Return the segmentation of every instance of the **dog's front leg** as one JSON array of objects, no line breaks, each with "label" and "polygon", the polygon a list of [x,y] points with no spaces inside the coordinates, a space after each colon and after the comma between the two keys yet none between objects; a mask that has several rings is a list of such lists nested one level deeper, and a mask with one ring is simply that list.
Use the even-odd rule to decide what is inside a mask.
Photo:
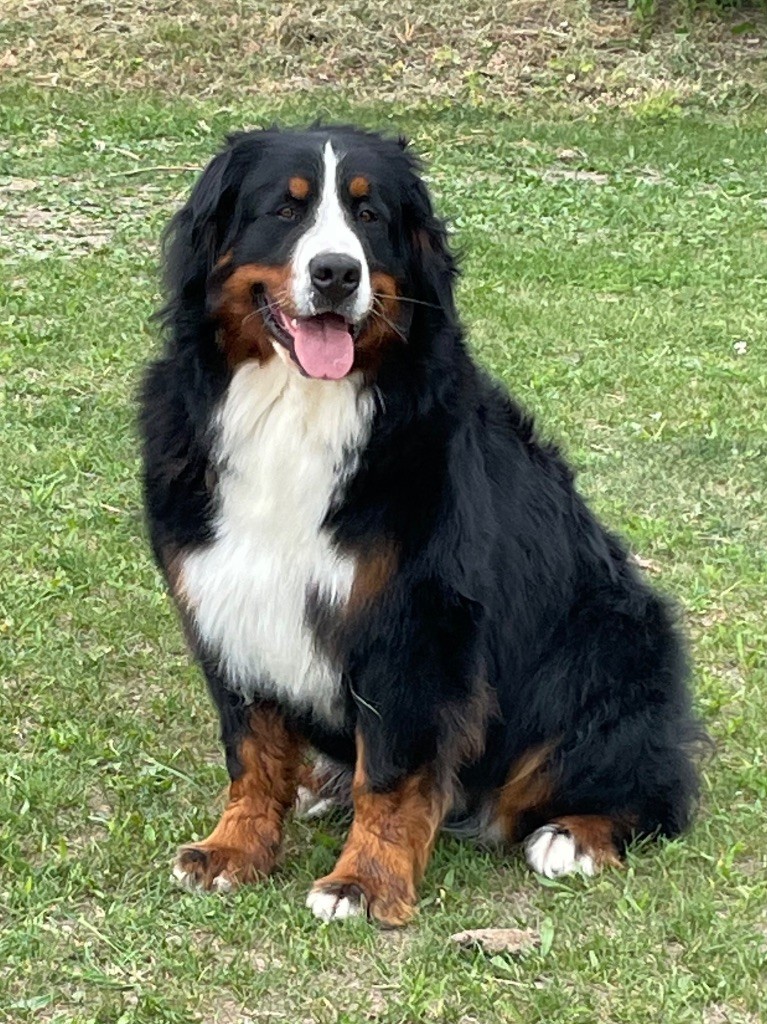
[{"label": "dog's front leg", "polygon": [[284,817],[295,799],[303,742],[286,724],[277,708],[265,705],[222,712],[223,734],[231,780],[227,805],[216,828],[205,840],[181,847],[174,869],[175,878],[187,888],[223,891],[264,878],[274,868],[281,843]]},{"label": "dog's front leg", "polygon": [[418,887],[442,821],[452,804],[455,775],[461,764],[475,759],[483,746],[490,707],[480,651],[481,606],[439,582],[431,579],[411,588],[405,601],[402,591],[371,609],[369,621],[360,623],[361,640],[355,650],[349,680],[350,693],[356,705],[356,761],[353,785],[354,819],[348,840],[332,873],[315,883],[307,902],[317,917],[326,920],[364,914],[388,926],[404,925],[414,914]]},{"label": "dog's front leg", "polygon": [[366,762],[365,745],[362,734],[358,732],[356,767],[353,786],[354,818],[347,842],[333,872],[316,882],[307,899],[307,904],[318,918],[328,920],[366,914],[386,926],[401,926],[409,921],[415,910],[418,884],[423,874],[447,806],[447,795],[433,767],[424,767],[379,790],[372,782]]}]

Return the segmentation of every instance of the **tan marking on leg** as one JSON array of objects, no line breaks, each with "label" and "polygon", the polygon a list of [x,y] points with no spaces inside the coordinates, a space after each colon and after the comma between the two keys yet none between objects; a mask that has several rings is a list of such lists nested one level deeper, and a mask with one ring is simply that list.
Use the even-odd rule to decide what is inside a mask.
[{"label": "tan marking on leg", "polygon": [[243,773],[230,783],[228,803],[217,826],[206,840],[180,848],[174,874],[190,887],[209,889],[226,889],[265,877],[274,867],[281,843],[284,815],[294,802],[303,746],[302,740],[286,726],[282,715],[274,708],[259,708],[252,711],[249,721],[249,732],[241,739],[238,751]]},{"label": "tan marking on leg", "polygon": [[326,813],[335,808],[352,808],[352,789],[353,769],[320,754],[314,761],[303,765],[299,774],[299,782],[295,810],[300,817],[313,818]]},{"label": "tan marking on leg", "polygon": [[345,847],[333,871],[315,883],[312,891],[338,895],[339,900],[349,893],[353,898],[362,893],[369,915],[384,925],[399,926],[406,924],[414,914],[417,896],[416,889],[423,875],[447,806],[447,798],[428,768],[408,777],[391,792],[379,793],[371,791],[364,764],[364,747],[362,739],[358,737],[357,765],[353,782],[354,820]]},{"label": "tan marking on leg", "polygon": [[515,841],[520,838],[518,834],[518,827],[521,815],[529,811],[544,807],[552,796],[552,783],[546,767],[553,748],[549,745],[532,748],[523,754],[511,767],[507,781],[499,792],[492,828],[492,833],[503,841]]},{"label": "tan marking on leg", "polygon": [[297,785],[306,789],[313,794],[317,794],[321,788],[322,782],[320,775],[315,768],[315,764],[310,761],[303,761],[300,766],[297,775]]},{"label": "tan marking on leg", "polygon": [[449,737],[445,745],[445,752],[452,763],[452,771],[457,771],[461,766],[477,760],[486,748],[488,723],[498,712],[497,696],[484,677],[480,675],[475,682],[469,697],[457,703],[445,706],[441,711],[441,735]]},{"label": "tan marking on leg", "polygon": [[587,854],[591,857],[597,867],[610,866],[621,867],[623,863],[615,843],[615,836],[627,836],[630,831],[630,826],[627,822],[600,815],[573,815],[559,817],[552,820],[551,824],[570,833],[575,842],[577,855]]}]

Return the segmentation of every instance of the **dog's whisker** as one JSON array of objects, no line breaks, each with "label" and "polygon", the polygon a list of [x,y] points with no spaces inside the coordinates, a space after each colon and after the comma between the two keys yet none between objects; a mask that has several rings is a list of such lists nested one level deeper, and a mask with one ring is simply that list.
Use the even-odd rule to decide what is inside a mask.
[{"label": "dog's whisker", "polygon": [[406,335],[390,320],[379,309],[374,306],[371,310],[371,314],[382,320],[403,342],[407,343],[408,340]]},{"label": "dog's whisker", "polygon": [[441,305],[399,295],[395,296],[387,293],[375,292],[372,293],[375,298],[393,299],[399,302],[407,302],[438,310],[442,309]]}]

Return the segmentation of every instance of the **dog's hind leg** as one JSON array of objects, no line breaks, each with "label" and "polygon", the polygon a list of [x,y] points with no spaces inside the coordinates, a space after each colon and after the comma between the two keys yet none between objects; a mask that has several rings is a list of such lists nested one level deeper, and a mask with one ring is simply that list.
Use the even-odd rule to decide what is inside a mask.
[{"label": "dog's hind leg", "polygon": [[301,771],[294,810],[298,817],[309,819],[320,817],[339,809],[346,811],[352,808],[352,791],[353,769],[337,762],[324,755],[318,755],[313,763],[304,765]]},{"label": "dog's hind leg", "polygon": [[548,878],[554,878],[573,873],[581,873],[591,877],[605,866],[621,866],[620,850],[627,834],[627,828],[616,820],[603,815],[573,815],[560,817],[537,829],[524,842],[525,859],[535,872]]}]

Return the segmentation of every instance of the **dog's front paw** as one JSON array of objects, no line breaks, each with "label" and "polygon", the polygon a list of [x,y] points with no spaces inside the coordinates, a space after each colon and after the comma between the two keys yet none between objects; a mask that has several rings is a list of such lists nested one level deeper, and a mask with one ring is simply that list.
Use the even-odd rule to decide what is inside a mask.
[{"label": "dog's front paw", "polygon": [[579,851],[574,838],[570,833],[553,825],[546,825],[536,830],[525,842],[525,855],[528,863],[536,873],[550,879],[574,873],[581,873],[587,876],[593,876],[597,870],[593,859],[586,851]]},{"label": "dog's front paw", "polygon": [[340,885],[341,884],[320,888],[316,886],[310,891],[307,897],[306,904],[316,917],[325,922],[359,916],[365,916],[367,912],[367,901],[363,892],[357,885],[352,884]]},{"label": "dog's front paw", "polygon": [[330,875],[315,883],[306,900],[306,904],[316,917],[325,922],[366,915],[385,927],[400,927],[406,925],[414,915],[416,906],[416,896],[413,888],[398,877],[374,882],[361,877],[336,879]]},{"label": "dog's front paw", "polygon": [[191,891],[229,892],[243,884],[259,881],[268,875],[274,867],[275,857],[262,850],[246,850],[233,847],[220,846],[206,841],[201,843],[184,846],[179,851],[173,869],[173,877],[183,887]]}]

